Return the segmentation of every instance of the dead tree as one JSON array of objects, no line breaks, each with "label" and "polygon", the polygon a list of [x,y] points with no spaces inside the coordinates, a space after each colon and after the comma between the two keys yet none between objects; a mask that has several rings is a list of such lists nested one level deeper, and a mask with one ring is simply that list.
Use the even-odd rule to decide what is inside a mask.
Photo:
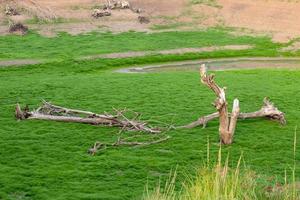
[{"label": "dead tree", "polygon": [[[286,123],[285,117],[284,113],[279,110],[274,105],[266,96],[263,101],[263,106],[258,111],[246,113],[241,113],[238,115],[238,119],[242,119],[259,118],[264,118],[272,120],[277,121],[282,125],[285,125]],[[203,128],[205,128],[208,122],[215,119],[219,118],[219,113],[217,112],[204,116],[200,117],[199,119],[195,121],[184,126],[178,127],[179,128],[194,128],[198,126],[203,126]]]},{"label": "dead tree", "polygon": [[[22,109],[18,103],[15,110],[15,115],[16,119],[21,120],[46,120],[64,122],[70,122],[81,123],[100,126],[119,127],[120,129],[116,142],[110,143],[105,143],[97,141],[88,151],[89,154],[94,155],[98,152],[111,148],[122,146],[133,146],[135,147],[144,146],[161,143],[169,139],[171,136],[161,134],[163,129],[161,128],[152,127],[145,122],[140,120],[140,114],[131,111],[132,118],[129,118],[126,114],[130,111],[126,109],[122,110],[113,109],[115,110],[115,114],[109,114],[105,112],[103,114],[99,114],[88,111],[79,110],[66,108],[60,106],[54,105],[48,102],[44,101],[42,105],[37,110],[30,111],[28,106]],[[124,130],[131,131],[138,131],[139,133],[129,137],[124,137],[123,134]],[[150,137],[150,140],[145,140],[145,136]],[[142,137],[141,142],[136,138]]]},{"label": "dead tree", "polygon": [[214,75],[208,75],[206,66],[204,65],[205,64],[201,65],[200,70],[201,82],[207,86],[214,92],[217,97],[215,101],[214,100],[214,105],[218,112],[219,116],[219,131],[221,142],[224,144],[231,144],[233,140],[233,137],[235,130],[237,119],[239,115],[240,110],[239,105],[239,100],[237,99],[234,100],[232,112],[231,116],[229,116],[228,111],[225,90],[227,88],[222,88],[217,85],[214,80]]},{"label": "dead tree", "polygon": [[132,120],[126,117],[126,113],[130,111],[126,110],[115,110],[115,114],[106,114],[108,113],[99,114],[87,111],[65,108],[60,106],[54,105],[48,102],[44,101],[42,105],[37,109],[30,112],[27,106],[25,109],[21,109],[19,104],[16,105],[15,115],[18,120],[43,120],[64,122],[68,122],[81,123],[93,125],[115,127],[119,127],[125,130],[139,131],[146,132],[153,134],[156,134],[162,131],[158,128],[152,127],[145,122],[143,122],[137,118],[141,116],[137,113],[133,113],[134,116]]},{"label": "dead tree", "polygon": [[233,142],[233,138],[238,118],[239,119],[256,118],[263,117],[278,121],[283,125],[286,123],[285,116],[283,112],[279,111],[269,99],[267,98],[264,99],[264,103],[261,109],[257,111],[248,113],[240,113],[239,100],[237,99],[234,100],[233,105],[232,112],[228,114],[228,110],[225,92],[226,88],[222,88],[217,85],[214,79],[214,75],[212,73],[211,75],[207,74],[207,67],[203,64],[200,69],[201,82],[210,88],[214,92],[217,97],[213,104],[217,110],[217,112],[206,116],[201,117],[196,121],[184,126],[178,127],[179,128],[193,128],[197,126],[201,126],[205,127],[208,122],[214,119],[219,118],[219,129],[220,139],[221,143],[226,144],[230,144]]}]

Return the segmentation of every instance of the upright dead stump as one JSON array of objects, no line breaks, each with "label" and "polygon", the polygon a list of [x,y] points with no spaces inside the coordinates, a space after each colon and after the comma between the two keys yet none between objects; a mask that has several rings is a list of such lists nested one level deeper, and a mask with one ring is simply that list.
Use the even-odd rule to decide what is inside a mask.
[{"label": "upright dead stump", "polygon": [[214,92],[217,97],[213,104],[217,110],[219,114],[219,131],[221,143],[226,144],[230,144],[233,142],[233,138],[235,130],[238,117],[240,112],[239,101],[238,99],[235,99],[233,103],[233,107],[231,115],[231,117],[229,117],[227,105],[226,96],[225,92],[226,88],[222,88],[217,85],[214,80],[214,76],[212,73],[211,75],[207,74],[207,69],[206,67],[203,63],[200,68],[200,70],[201,82],[207,86]]}]

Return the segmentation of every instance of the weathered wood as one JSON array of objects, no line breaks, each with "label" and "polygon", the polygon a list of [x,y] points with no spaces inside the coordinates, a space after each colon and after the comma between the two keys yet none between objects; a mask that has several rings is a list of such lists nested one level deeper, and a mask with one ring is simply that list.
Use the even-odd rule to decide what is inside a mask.
[{"label": "weathered wood", "polygon": [[129,146],[138,147],[151,145],[161,143],[171,138],[171,137],[167,135],[151,141],[145,141],[141,142],[137,141],[128,141],[130,138],[131,137],[122,139],[120,137],[116,142],[112,143],[104,143],[97,141],[87,152],[92,155],[95,155],[97,152],[102,151],[106,149],[111,148],[122,146]]},{"label": "weathered wood", "polygon": [[162,132],[157,128],[148,127],[147,123],[134,119],[130,120],[120,111],[116,110],[117,114],[116,115],[104,114],[97,114],[92,112],[66,108],[59,106],[53,105],[49,103],[44,101],[44,104],[36,110],[32,111],[26,110],[22,110],[18,103],[16,107],[15,115],[18,120],[43,120],[65,122],[81,123],[95,125],[100,125],[114,127],[119,127],[123,129],[130,130],[148,132],[154,134]]},{"label": "weathered wood", "polygon": [[231,144],[232,142],[236,127],[238,117],[240,112],[239,101],[238,99],[235,99],[233,103],[232,114],[231,112],[230,121],[229,128],[227,137],[222,139],[222,141],[226,144]]},{"label": "weathered wood", "polygon": [[[270,102],[268,98],[264,98],[264,104],[261,108],[260,110],[254,112],[244,113],[239,113],[238,118],[239,119],[262,118],[265,118],[277,121],[282,125],[286,125],[285,114],[279,110]],[[219,113],[217,112],[204,116],[200,117],[198,120],[188,124],[187,125],[178,127],[179,128],[194,128],[198,126],[203,126],[203,128],[205,128],[208,122],[215,119],[219,118]]]},{"label": "weathered wood", "polygon": [[214,101],[214,105],[218,112],[219,118],[219,131],[221,142],[224,144],[231,144],[232,142],[236,124],[237,118],[239,114],[239,103],[238,99],[235,99],[231,118],[229,117],[225,92],[226,88],[222,88],[218,86],[214,80],[214,75],[211,75],[207,74],[207,69],[205,65],[206,64],[202,64],[200,68],[200,70],[201,82],[211,89],[215,94],[216,96],[216,100]]},{"label": "weathered wood", "polygon": [[55,105],[52,104],[44,100],[43,101],[43,106],[40,108],[44,109],[48,109],[53,112],[60,113],[71,114],[81,114],[86,115],[92,117],[96,117],[108,119],[115,118],[113,115],[106,115],[108,114],[103,115],[95,113],[89,111],[85,111],[81,110],[67,108]]},{"label": "weathered wood", "polygon": [[27,118],[25,119],[32,119],[45,120],[63,122],[72,122],[88,124],[95,125],[101,125],[116,126],[120,124],[115,124],[111,119],[105,118],[96,117],[92,118],[75,117],[67,116],[58,116],[42,114],[36,112],[32,112],[30,116]]},{"label": "weathered wood", "polygon": [[190,123],[186,125],[178,127],[176,128],[190,128],[188,129],[194,128],[198,126],[203,126],[203,128],[205,128],[208,122],[217,118],[219,118],[219,113],[217,112],[215,113],[214,113],[198,118],[198,120]]},{"label": "weathered wood", "polygon": [[16,119],[21,120],[25,119],[24,113],[23,112],[19,104],[17,104],[16,107],[15,111],[15,115]]}]

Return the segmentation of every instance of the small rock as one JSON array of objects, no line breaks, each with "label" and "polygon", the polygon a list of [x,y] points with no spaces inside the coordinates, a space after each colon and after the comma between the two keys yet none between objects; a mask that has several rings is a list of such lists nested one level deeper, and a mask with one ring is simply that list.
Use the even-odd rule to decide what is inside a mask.
[{"label": "small rock", "polygon": [[111,11],[108,9],[104,9],[102,10],[98,9],[94,9],[93,13],[92,14],[93,17],[96,18],[107,16],[111,16]]},{"label": "small rock", "polygon": [[5,14],[9,16],[19,15],[19,14],[16,9],[11,7],[8,5],[7,5],[5,10]]},{"label": "small rock", "polygon": [[143,16],[139,16],[138,19],[138,20],[141,24],[145,23],[146,24],[150,23],[150,19],[147,17]]},{"label": "small rock", "polygon": [[22,35],[25,35],[28,31],[28,27],[24,25],[21,23],[15,23],[17,24],[13,24],[9,26],[9,33],[18,33]]}]

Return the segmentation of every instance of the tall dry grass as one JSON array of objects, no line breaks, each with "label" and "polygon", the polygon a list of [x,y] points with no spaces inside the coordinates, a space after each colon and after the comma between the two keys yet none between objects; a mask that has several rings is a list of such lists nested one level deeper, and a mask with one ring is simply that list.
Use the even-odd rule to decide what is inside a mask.
[{"label": "tall dry grass", "polygon": [[207,162],[199,168],[194,178],[188,178],[182,185],[181,191],[177,191],[175,186],[177,173],[175,172],[171,173],[168,180],[162,188],[160,183],[154,190],[150,191],[147,185],[143,198],[145,200],[254,200],[258,199],[281,200],[300,200],[300,192],[297,186],[295,173],[296,169],[296,131],[295,129],[294,146],[294,164],[292,169],[292,182],[288,183],[287,173],[285,173],[285,182],[282,184],[277,183],[272,186],[264,186],[258,182],[258,177],[255,172],[248,169],[243,164],[241,167],[242,155],[239,159],[235,167],[231,169],[228,164],[229,159],[229,155],[223,163],[221,158],[222,150],[221,148],[219,149],[217,163],[213,164],[210,160],[209,145],[208,141]]}]

